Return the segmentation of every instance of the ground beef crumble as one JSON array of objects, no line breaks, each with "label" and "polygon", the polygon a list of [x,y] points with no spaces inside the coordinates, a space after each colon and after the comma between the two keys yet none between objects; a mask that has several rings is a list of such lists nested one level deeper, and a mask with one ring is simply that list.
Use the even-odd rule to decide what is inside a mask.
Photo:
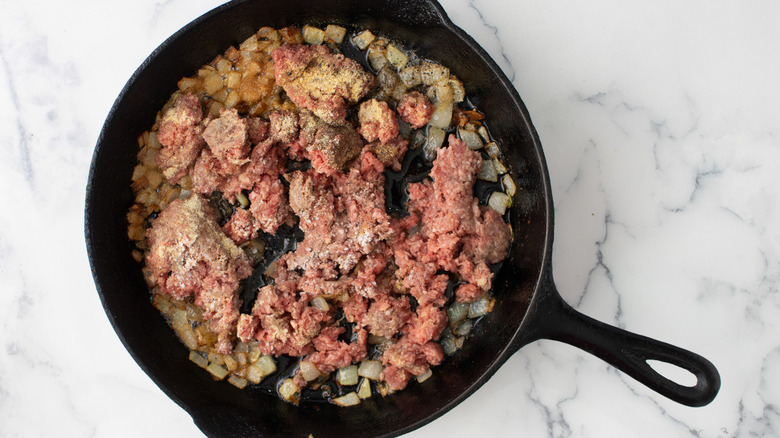
[{"label": "ground beef crumble", "polygon": [[162,293],[181,299],[193,296],[196,304],[205,311],[204,316],[210,323],[210,329],[219,336],[218,350],[228,354],[232,348],[231,334],[235,329],[239,314],[239,300],[236,294],[240,280],[250,275],[252,270],[250,262],[244,252],[231,241],[217,224],[216,215],[205,199],[195,195],[186,200],[175,200],[156,218],[147,233],[150,251],[146,261]]}]

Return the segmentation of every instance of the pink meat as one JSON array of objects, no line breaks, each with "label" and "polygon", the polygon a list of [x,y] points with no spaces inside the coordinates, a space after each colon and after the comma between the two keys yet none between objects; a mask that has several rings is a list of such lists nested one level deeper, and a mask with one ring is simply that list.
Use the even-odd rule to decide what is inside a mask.
[{"label": "pink meat", "polygon": [[396,343],[390,346],[385,352],[382,357],[382,361],[386,366],[383,372],[382,377],[393,390],[399,390],[404,388],[411,377],[425,373],[431,366],[440,364],[443,359],[443,354],[440,345],[434,342],[430,342],[422,345],[412,342],[405,338],[403,338]]},{"label": "pink meat", "polygon": [[289,98],[300,107],[309,109],[319,117],[329,123],[336,123],[345,120],[347,102],[355,103],[366,94],[375,83],[375,78],[356,62],[339,54],[332,54],[325,45],[308,45],[286,44],[271,52],[274,64],[276,83],[283,87]]},{"label": "pink meat", "polygon": [[240,301],[236,295],[240,280],[250,275],[252,271],[251,264],[243,251],[228,238],[217,223],[215,213],[204,198],[194,195],[186,200],[177,199],[170,203],[153,222],[147,233],[150,253],[145,260],[162,292],[180,300],[194,295],[194,303],[204,310],[204,318],[209,321],[210,327],[218,336],[217,350],[228,353],[232,348],[230,336],[237,323]]},{"label": "pink meat", "polygon": [[257,227],[254,219],[251,213],[247,210],[241,208],[237,208],[229,220],[222,228],[225,233],[236,245],[240,245],[248,241],[257,237]]},{"label": "pink meat", "polygon": [[202,134],[203,130],[201,124],[203,114],[199,99],[192,93],[185,93],[178,97],[173,106],[163,115],[158,132],[158,139],[162,146],[156,157],[158,165],[166,179],[176,184],[191,168],[205,143]]},{"label": "pink meat", "polygon": [[248,125],[245,119],[240,117],[235,109],[222,109],[220,112],[220,117],[210,121],[203,132],[203,137],[215,157],[222,162],[238,165],[245,163],[250,151],[250,145],[248,141]]},{"label": "pink meat", "polygon": [[250,206],[250,210],[256,225],[263,231],[270,234],[275,234],[278,227],[287,221],[291,213],[287,199],[286,188],[279,178],[265,173],[256,184],[249,196]]},{"label": "pink meat", "polygon": [[398,105],[397,109],[400,116],[403,120],[410,124],[412,128],[418,129],[427,124],[430,120],[434,111],[434,106],[425,95],[417,91],[413,91],[404,95]]},{"label": "pink meat", "polygon": [[269,137],[275,141],[283,143],[290,142],[297,138],[299,128],[298,115],[289,111],[274,111],[269,115],[270,125]]},{"label": "pink meat", "polygon": [[395,112],[390,108],[386,102],[374,99],[370,99],[360,104],[358,116],[360,124],[360,133],[366,141],[370,142],[378,140],[384,144],[397,137],[399,132],[399,127],[396,118]]},{"label": "pink meat", "polygon": [[395,297],[385,294],[377,297],[370,305],[363,321],[370,333],[378,336],[391,337],[397,333],[409,321],[412,316],[409,300],[406,296],[399,297]]},{"label": "pink meat", "polygon": [[367,354],[367,350],[366,346],[367,336],[365,330],[359,330],[355,341],[349,343],[337,340],[338,336],[345,331],[343,327],[327,327],[322,329],[319,335],[313,339],[313,344],[316,351],[305,359],[314,363],[321,372],[328,373],[360,361],[366,358]]},{"label": "pink meat", "polygon": [[[507,255],[511,232],[509,227],[497,213],[485,207],[479,207],[477,199],[473,197],[473,186],[481,161],[479,154],[468,149],[464,143],[451,135],[449,139],[449,147],[440,151],[431,171],[432,180],[409,185],[409,211],[420,217],[420,233],[415,244],[400,248],[402,262],[397,273],[414,295],[429,279],[420,263],[432,261],[435,267],[456,273],[463,279],[476,287],[460,287],[456,296],[459,301],[469,302],[478,298],[490,289],[492,276],[487,265],[501,260]],[[409,273],[423,280],[414,282],[408,279]]]}]

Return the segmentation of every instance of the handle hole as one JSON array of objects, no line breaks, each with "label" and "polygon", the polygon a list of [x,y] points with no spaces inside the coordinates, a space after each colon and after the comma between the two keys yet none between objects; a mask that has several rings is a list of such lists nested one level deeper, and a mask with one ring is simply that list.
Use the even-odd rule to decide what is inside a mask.
[{"label": "handle hole", "polygon": [[646,362],[651,368],[666,378],[682,386],[689,387],[694,387],[697,383],[697,379],[695,375],[686,369],[666,362],[649,359]]}]

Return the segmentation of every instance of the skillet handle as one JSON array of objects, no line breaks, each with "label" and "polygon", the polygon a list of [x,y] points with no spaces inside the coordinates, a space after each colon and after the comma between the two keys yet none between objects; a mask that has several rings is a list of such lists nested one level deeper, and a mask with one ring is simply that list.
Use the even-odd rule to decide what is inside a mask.
[{"label": "skillet handle", "polygon": [[[699,407],[707,405],[714,399],[720,388],[720,376],[713,364],[702,356],[678,347],[608,325],[580,313],[567,304],[554,288],[545,298],[544,311],[537,314],[534,323],[539,325],[535,337],[560,341],[584,350],[598,357],[619,369],[658,393],[674,401],[688,406]],[[681,385],[665,377],[649,366],[648,360],[661,361],[688,370],[696,377],[696,384],[690,387]]]}]

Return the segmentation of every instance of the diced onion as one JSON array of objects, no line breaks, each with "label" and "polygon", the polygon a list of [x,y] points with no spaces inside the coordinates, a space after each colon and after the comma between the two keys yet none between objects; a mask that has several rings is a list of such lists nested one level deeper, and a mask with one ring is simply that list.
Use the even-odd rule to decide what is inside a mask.
[{"label": "diced onion", "polygon": [[449,319],[449,325],[453,326],[462,321],[467,317],[468,312],[469,308],[469,304],[456,301],[451,305],[447,309],[447,315]]},{"label": "diced onion", "polygon": [[254,364],[262,371],[264,375],[270,375],[276,371],[276,365],[272,357],[267,355],[262,355]]},{"label": "diced onion", "polygon": [[375,39],[375,37],[370,31],[366,30],[352,38],[352,42],[361,50],[365,50]]},{"label": "diced onion", "polygon": [[229,371],[222,366],[218,364],[213,363],[208,365],[206,369],[211,373],[213,377],[219,380],[224,379],[227,375]]},{"label": "diced onion", "polygon": [[224,355],[223,358],[225,367],[229,370],[231,371],[235,371],[238,367],[238,362],[230,355]]},{"label": "diced onion", "polygon": [[512,198],[508,195],[502,192],[496,191],[491,194],[488,200],[488,205],[496,211],[501,215],[505,214],[507,208],[511,206]]},{"label": "diced onion", "polygon": [[[232,89],[239,87],[241,82],[242,77],[242,73],[238,71],[232,71],[227,74],[226,86]],[[231,98],[230,94],[226,101],[226,106],[229,99],[238,99],[238,93],[233,89],[235,96]]]},{"label": "diced onion", "polygon": [[197,365],[202,368],[206,368],[208,365],[208,360],[204,357],[199,352],[195,351],[190,351],[189,357],[190,358],[188,359]]},{"label": "diced onion", "polygon": [[507,174],[503,176],[502,181],[505,191],[509,196],[514,196],[516,192],[516,186],[512,178],[509,174]]},{"label": "diced onion", "polygon": [[449,69],[441,65],[428,61],[423,61],[420,67],[420,70],[422,81],[425,85],[431,85],[448,80],[450,75],[449,73]]},{"label": "diced onion", "polygon": [[469,149],[473,150],[477,150],[483,147],[483,143],[480,137],[476,132],[466,129],[462,127],[458,127],[458,135],[461,140],[465,142]]},{"label": "diced onion", "polygon": [[351,366],[340,368],[337,373],[337,379],[339,384],[344,385],[356,385],[358,382],[358,367],[355,365],[351,365]]},{"label": "diced onion", "polygon": [[248,359],[253,363],[257,362],[261,357],[261,351],[260,353],[258,346],[254,346],[249,350],[248,355]]},{"label": "diced onion", "polygon": [[321,296],[316,297],[310,301],[311,306],[316,308],[319,310],[326,312],[330,309],[330,307],[327,301]]},{"label": "diced onion", "polygon": [[178,309],[174,309],[171,315],[171,326],[177,331],[185,326],[189,326],[186,316],[187,313],[186,310]]},{"label": "diced onion", "polygon": [[220,365],[224,364],[223,355],[219,353],[213,352],[209,352],[207,356],[208,360],[212,363],[215,363]]},{"label": "diced onion", "polygon": [[244,193],[238,192],[235,196],[240,205],[245,208],[249,206],[249,200],[246,195],[242,194]]},{"label": "diced onion", "polygon": [[385,382],[378,382],[376,385],[377,390],[382,397],[384,397],[391,393],[392,393],[392,391]]},{"label": "diced onion", "polygon": [[452,331],[454,335],[459,336],[465,336],[469,334],[473,326],[473,322],[469,319],[466,319],[455,326]]},{"label": "diced onion", "polygon": [[486,160],[482,160],[482,164],[479,172],[477,176],[479,179],[494,182],[498,182],[498,175],[492,160],[488,159]]},{"label": "diced onion", "polygon": [[182,342],[186,346],[191,350],[197,349],[199,345],[197,340],[197,336],[193,330],[189,325],[185,325],[176,330]]},{"label": "diced onion", "polygon": [[202,322],[203,318],[203,310],[189,303],[186,308],[187,321]]},{"label": "diced onion", "polygon": [[387,49],[386,56],[389,63],[399,70],[405,67],[408,61],[407,55],[393,44],[388,44]]},{"label": "diced onion", "polygon": [[383,370],[381,362],[374,360],[364,360],[358,368],[357,372],[359,376],[368,378],[374,380],[379,380],[381,374]]},{"label": "diced onion", "polygon": [[357,393],[359,398],[363,399],[370,398],[372,394],[371,393],[371,389],[370,380],[366,378],[364,378],[358,388],[358,392]]},{"label": "diced onion", "polygon": [[369,63],[374,70],[378,72],[387,64],[387,59],[385,53],[385,49],[377,47],[372,47],[368,49],[368,59]]},{"label": "diced onion", "polygon": [[485,147],[488,154],[491,158],[494,158],[500,155],[500,150],[495,142],[489,142]]},{"label": "diced onion", "polygon": [[484,315],[490,311],[492,307],[492,299],[486,296],[485,296],[477,300],[472,303],[469,309],[468,318],[476,318]]},{"label": "diced onion", "polygon": [[497,157],[493,161],[494,166],[499,175],[502,175],[507,173],[508,171],[506,167],[503,164]]},{"label": "diced onion", "polygon": [[278,390],[280,396],[284,399],[293,403],[297,404],[299,400],[299,396],[298,393],[299,389],[292,379],[288,378],[283,381]]},{"label": "diced onion", "polygon": [[346,29],[340,26],[331,24],[326,27],[325,32],[325,40],[331,40],[337,44],[341,44],[346,33]]},{"label": "diced onion", "polygon": [[246,379],[256,384],[261,382],[265,375],[260,368],[255,365],[248,365],[246,369]]},{"label": "diced onion", "polygon": [[453,106],[453,101],[440,101],[435,104],[434,111],[429,122],[430,126],[442,129],[446,129],[450,124],[452,116]]},{"label": "diced onion", "polygon": [[437,151],[442,145],[445,137],[445,133],[442,129],[430,126],[428,129],[428,135],[425,143],[423,147],[423,154],[425,159],[429,161],[433,161],[436,157]]},{"label": "diced onion", "polygon": [[425,372],[415,377],[420,384],[426,380],[432,376],[432,371],[429,367]]},{"label": "diced onion", "polygon": [[322,44],[325,39],[325,32],[322,30],[313,26],[305,25],[303,28],[303,37],[304,41],[310,44],[316,44],[314,45]]},{"label": "diced onion", "polygon": [[256,50],[258,46],[258,42],[257,37],[256,35],[252,35],[243,42],[241,44],[238,48],[242,51],[254,51]]},{"label": "diced onion", "polygon": [[306,361],[300,361],[300,371],[301,377],[308,382],[316,379],[320,377],[321,373],[318,367],[314,363]]},{"label": "diced onion", "polygon": [[399,76],[401,80],[407,88],[411,88],[422,83],[419,64],[414,66],[409,66],[403,69],[399,72]]},{"label": "diced onion", "polygon": [[217,62],[216,67],[218,72],[223,75],[227,74],[232,68],[233,66],[232,62],[228,59],[222,58]]},{"label": "diced onion", "polygon": [[442,347],[443,353],[448,356],[450,356],[456,352],[459,348],[456,341],[454,337],[446,337],[440,341]]},{"label": "diced onion", "polygon": [[360,403],[360,399],[357,394],[353,391],[340,397],[333,398],[332,400],[334,403],[343,407],[356,405]]},{"label": "diced onion", "polygon": [[447,83],[440,83],[429,87],[429,88],[426,94],[429,99],[434,102],[453,102],[453,91]]},{"label": "diced onion", "polygon": [[448,82],[453,92],[453,102],[462,102],[465,98],[465,90],[462,82],[453,76],[451,76]]},{"label": "diced onion", "polygon": [[239,353],[248,353],[249,349],[249,345],[246,343],[242,341],[238,341],[234,349],[234,352]]},{"label": "diced onion", "polygon": [[240,389],[242,389],[246,386],[248,382],[247,380],[242,378],[235,375],[230,375],[228,378],[228,382]]},{"label": "diced onion", "polygon": [[490,138],[489,134],[486,127],[484,125],[479,127],[478,131],[477,131],[484,141],[489,143],[491,141]]}]

